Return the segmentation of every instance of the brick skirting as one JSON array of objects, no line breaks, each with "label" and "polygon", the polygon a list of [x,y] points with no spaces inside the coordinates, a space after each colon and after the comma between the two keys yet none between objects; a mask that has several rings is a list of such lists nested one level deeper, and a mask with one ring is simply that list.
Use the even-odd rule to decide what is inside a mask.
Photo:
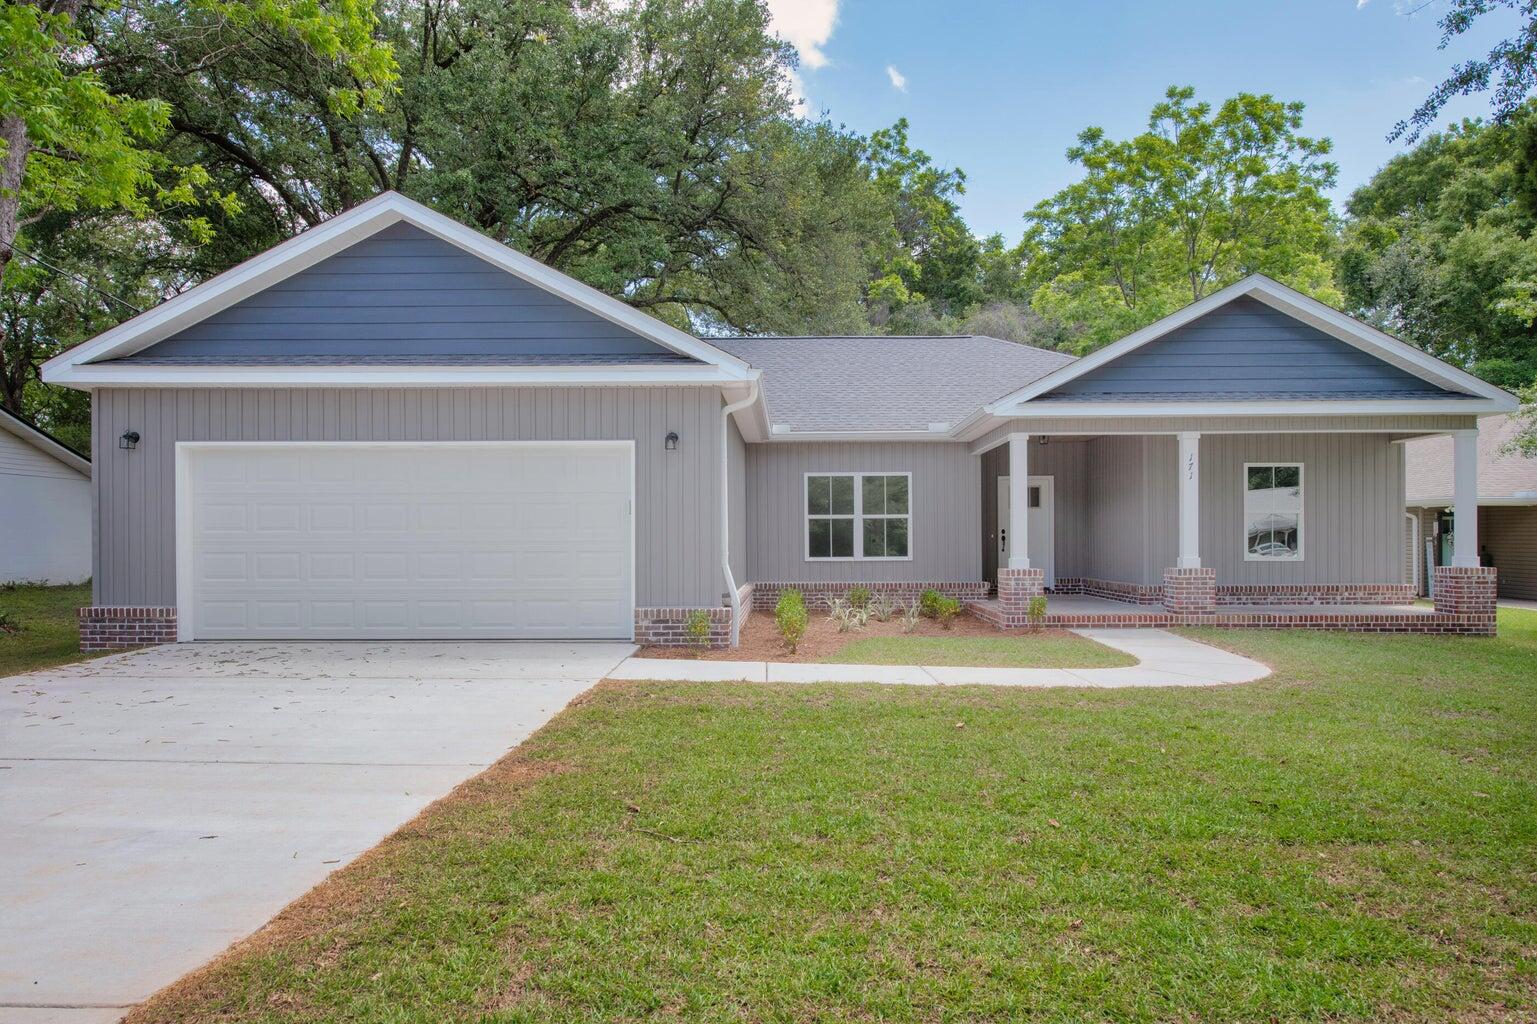
[{"label": "brick skirting", "polygon": [[728,606],[703,608],[636,608],[634,623],[635,633],[634,640],[636,644],[687,647],[694,645],[688,633],[688,621],[696,612],[705,611],[709,621],[709,631],[706,646],[713,649],[729,647],[731,635],[731,611]]},{"label": "brick skirting", "polygon": [[1216,587],[1216,604],[1226,606],[1284,604],[1312,605],[1357,604],[1411,604],[1416,599],[1413,584],[1336,584],[1282,585],[1224,585]]},{"label": "brick skirting", "polygon": [[[998,599],[987,604],[996,608],[996,619],[988,619],[1003,629],[1023,628],[1030,625],[1029,606],[1033,599],[1044,595],[1044,570],[1037,568],[999,568],[998,573]],[[967,606],[975,608],[973,604]]]},{"label": "brick skirting", "polygon": [[879,594],[909,602],[916,600],[924,590],[933,589],[963,602],[984,599],[990,590],[987,581],[870,582],[866,581],[838,582],[760,582],[752,583],[752,607],[757,610],[773,610],[783,589],[793,588],[801,591],[810,606],[826,606],[832,599],[845,597],[853,587],[865,587],[872,595]]},{"label": "brick skirting", "polygon": [[80,649],[86,652],[114,650],[177,642],[177,617],[175,607],[113,606],[88,606],[78,609]]},{"label": "brick skirting", "polygon": [[[1044,625],[1048,628],[1166,628],[1178,626],[1208,626],[1256,629],[1302,629],[1359,632],[1417,634],[1493,635],[1493,619],[1484,616],[1435,613],[1393,612],[1347,613],[1300,608],[1294,612],[1265,612],[1222,609],[1209,613],[1142,612],[1108,613],[1048,613]],[[993,600],[967,602],[967,609],[979,618],[1002,629],[1017,629],[1016,625],[1006,624],[1000,601]]]},{"label": "brick skirting", "polygon": [[1146,605],[1160,605],[1163,599],[1162,587],[1136,584],[1110,580],[1090,578],[1059,577],[1050,589],[1051,594],[1091,596]]}]

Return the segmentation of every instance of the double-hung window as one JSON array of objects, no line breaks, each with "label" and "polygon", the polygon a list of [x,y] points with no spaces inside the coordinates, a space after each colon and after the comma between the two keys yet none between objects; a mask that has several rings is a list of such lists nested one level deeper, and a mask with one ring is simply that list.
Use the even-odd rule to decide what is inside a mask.
[{"label": "double-hung window", "polygon": [[910,557],[910,474],[855,473],[851,474],[806,474],[805,481],[806,552],[808,560],[869,559],[906,559]]},{"label": "double-hung window", "polygon": [[1244,502],[1245,560],[1300,560],[1302,556],[1303,504],[1303,466],[1296,463],[1245,464]]}]

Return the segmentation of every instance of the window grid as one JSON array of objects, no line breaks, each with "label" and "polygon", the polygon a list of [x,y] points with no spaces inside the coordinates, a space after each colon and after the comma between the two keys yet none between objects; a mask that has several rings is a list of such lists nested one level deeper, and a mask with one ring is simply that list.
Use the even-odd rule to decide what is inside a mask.
[{"label": "window grid", "polygon": [[[908,561],[912,559],[911,517],[912,513],[911,472],[839,473],[804,473],[803,514],[806,522],[803,535],[805,561]],[[837,499],[842,491],[834,481],[850,481],[852,496],[852,511],[844,511]],[[902,495],[896,500],[905,504],[905,510],[892,511],[891,481],[900,478]],[[826,537],[817,537],[817,546],[829,551],[826,555],[813,553],[813,540],[818,522],[828,522]],[[885,552],[895,543],[905,545],[906,553],[898,555],[868,553],[872,546]],[[825,512],[819,506],[824,495],[827,503]],[[879,507],[880,511],[867,511],[867,507]],[[878,533],[870,528],[879,523]],[[848,554],[835,553],[847,549]],[[880,541],[871,543],[877,535]]]}]

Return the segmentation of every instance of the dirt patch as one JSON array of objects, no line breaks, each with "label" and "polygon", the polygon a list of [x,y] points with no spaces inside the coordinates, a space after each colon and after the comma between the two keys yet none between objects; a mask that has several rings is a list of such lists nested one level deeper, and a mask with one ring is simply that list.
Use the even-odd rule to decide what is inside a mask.
[{"label": "dirt patch", "polygon": [[754,611],[742,630],[738,648],[699,651],[661,646],[643,646],[635,656],[645,658],[667,658],[694,657],[703,660],[732,661],[768,661],[798,663],[815,663],[834,655],[854,641],[872,638],[908,636],[961,638],[979,636],[995,638],[1013,636],[1059,637],[1067,635],[1064,631],[1043,629],[1035,633],[1023,631],[1005,631],[965,611],[956,617],[948,630],[932,619],[922,619],[910,633],[897,615],[885,623],[871,619],[864,627],[840,633],[837,625],[824,610],[811,609],[807,629],[795,655],[788,654],[778,631],[771,611]]}]

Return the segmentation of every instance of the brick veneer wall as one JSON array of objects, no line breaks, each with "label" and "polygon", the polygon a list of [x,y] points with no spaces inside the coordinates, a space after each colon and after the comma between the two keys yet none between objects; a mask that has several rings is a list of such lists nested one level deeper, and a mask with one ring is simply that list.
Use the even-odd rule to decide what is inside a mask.
[{"label": "brick veneer wall", "polygon": [[1377,584],[1257,585],[1224,585],[1216,587],[1216,604],[1221,605],[1299,604],[1308,605],[1357,604],[1411,604],[1415,598],[1413,584]]},{"label": "brick veneer wall", "polygon": [[916,599],[924,590],[933,589],[962,601],[979,600],[987,596],[989,589],[987,581],[873,582],[759,582],[752,583],[752,608],[759,610],[773,610],[782,590],[789,588],[800,590],[810,606],[826,606],[832,599],[845,597],[852,588],[862,586],[869,590],[872,595],[879,594],[909,602]]},{"label": "brick veneer wall", "polygon": [[1053,594],[1090,596],[1148,605],[1161,604],[1163,599],[1163,587],[1092,578],[1059,577],[1051,588]]},{"label": "brick veneer wall", "polygon": [[[1280,612],[1222,609],[1207,613],[1144,612],[1134,611],[1115,613],[1054,613],[1049,610],[1044,625],[1049,628],[1163,628],[1193,625],[1256,629],[1299,629],[1383,633],[1468,635],[1493,635],[1493,620],[1486,616],[1420,612],[1348,612],[1326,611],[1299,607],[1296,611]],[[1005,625],[999,600],[967,602],[967,609],[980,618],[1002,629],[1019,628],[1014,624]]]},{"label": "brick veneer wall", "polygon": [[1487,635],[1494,635],[1496,626],[1497,570],[1491,567],[1436,566],[1434,570],[1434,603],[1438,614],[1471,619],[1484,625]]},{"label": "brick veneer wall", "polygon": [[995,610],[996,617],[988,619],[1004,629],[1019,628],[1029,625],[1029,604],[1034,597],[1045,595],[1044,570],[1037,568],[999,568],[998,573],[998,596],[996,601],[987,603]]},{"label": "brick veneer wall", "polygon": [[707,646],[712,649],[729,647],[731,635],[731,611],[728,606],[706,608],[636,608],[635,613],[635,640],[636,644],[671,646],[692,646],[693,642],[688,634],[688,621],[697,612],[702,611],[707,614],[709,622]]},{"label": "brick veneer wall", "polygon": [[80,649],[87,652],[121,649],[176,642],[177,636],[176,608],[172,607],[89,606],[78,609]]},{"label": "brick veneer wall", "polygon": [[1204,615],[1215,611],[1215,570],[1210,568],[1183,568],[1171,567],[1163,571],[1163,605],[1168,611],[1178,614]]}]

